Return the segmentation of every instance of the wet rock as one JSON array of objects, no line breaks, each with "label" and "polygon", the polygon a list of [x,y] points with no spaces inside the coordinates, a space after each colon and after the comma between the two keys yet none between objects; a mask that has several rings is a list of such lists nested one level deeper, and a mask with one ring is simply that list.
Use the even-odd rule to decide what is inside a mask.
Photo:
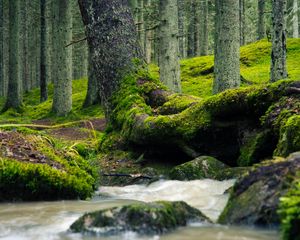
[{"label": "wet rock", "polygon": [[133,231],[142,234],[159,234],[167,232],[179,226],[185,226],[188,222],[193,221],[209,222],[211,221],[198,210],[190,206],[184,202],[176,202],[158,201],[160,202],[144,203],[138,203],[120,207],[116,207],[85,214],[72,224],[70,228],[72,232],[79,232],[102,236],[121,233],[127,231]]},{"label": "wet rock", "polygon": [[281,159],[266,161],[256,166],[245,176],[238,180],[233,189],[228,203],[225,209],[219,219],[219,223],[226,224],[264,225],[278,225],[280,221],[277,211],[281,197],[285,195],[291,183],[296,178],[297,173],[300,169],[300,152],[291,154],[287,159]]},{"label": "wet rock", "polygon": [[218,179],[221,175],[221,173],[223,170],[228,168],[228,166],[214,158],[209,156],[202,156],[193,160],[177,166],[173,168],[170,172],[170,178],[176,180],[192,180],[208,178],[213,179]]}]

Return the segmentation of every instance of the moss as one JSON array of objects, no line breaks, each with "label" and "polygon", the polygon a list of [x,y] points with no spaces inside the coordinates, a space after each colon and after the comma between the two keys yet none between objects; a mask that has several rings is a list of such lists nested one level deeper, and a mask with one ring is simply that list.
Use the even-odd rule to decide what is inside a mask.
[{"label": "moss", "polygon": [[289,118],[288,119],[285,124],[282,125],[280,129],[280,135],[279,142],[275,151],[274,154],[280,156],[286,156],[291,153],[293,152],[300,151],[300,115],[296,115]]},{"label": "moss", "polygon": [[175,167],[171,170],[169,175],[171,179],[182,180],[191,180],[208,178],[213,179],[218,179],[218,177],[222,171],[227,168],[227,166],[213,157],[205,156],[203,156]]},{"label": "moss", "polygon": [[158,201],[160,202],[144,203],[138,203],[116,208],[112,208],[86,214],[73,223],[70,228],[73,232],[77,232],[95,234],[110,235],[126,231],[133,231],[142,234],[159,234],[167,232],[177,227],[186,225],[188,221],[201,221],[210,222],[200,211],[190,206],[183,202],[174,202]]},{"label": "moss", "polygon": [[271,157],[275,146],[276,142],[274,144],[274,139],[271,131],[270,130],[266,130],[261,132],[255,133],[247,139],[245,144],[241,147],[240,151],[240,155],[238,161],[238,165],[242,167],[247,166],[251,166],[254,164],[267,157]]},{"label": "moss", "polygon": [[22,163],[14,160],[0,158],[0,189],[1,193],[0,197],[0,201],[13,201],[24,200],[28,201],[65,199],[74,199],[78,198],[85,199],[91,196],[93,192],[93,188],[90,183],[90,179],[86,179],[87,175],[79,177],[75,172],[55,169],[47,165],[26,163]]},{"label": "moss", "polygon": [[278,212],[279,212],[281,219],[281,228],[282,236],[283,240],[299,240],[300,238],[300,231],[299,227],[300,221],[300,183],[299,179],[293,183],[293,185],[286,195],[280,199],[280,207]]}]

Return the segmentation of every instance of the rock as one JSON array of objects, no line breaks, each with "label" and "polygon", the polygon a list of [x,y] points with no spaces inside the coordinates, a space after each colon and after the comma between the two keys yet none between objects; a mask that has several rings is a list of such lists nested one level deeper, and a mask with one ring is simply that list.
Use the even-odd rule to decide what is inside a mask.
[{"label": "rock", "polygon": [[227,168],[228,168],[228,166],[214,158],[209,156],[202,156],[193,160],[177,166],[173,168],[170,172],[170,178],[176,180],[191,180],[202,179],[207,178],[216,179],[221,175],[220,172]]},{"label": "rock", "polygon": [[281,159],[266,161],[254,167],[248,174],[237,181],[233,189],[228,204],[217,222],[224,224],[242,224],[270,226],[271,225],[278,225],[280,221],[277,211],[278,209],[280,198],[285,195],[291,182],[295,179],[300,168],[300,152],[291,155],[286,159]]},{"label": "rock", "polygon": [[184,202],[174,202],[158,201],[160,202],[144,203],[138,203],[120,207],[116,207],[107,209],[85,214],[72,224],[70,228],[72,232],[77,232],[86,233],[94,235],[106,235],[117,234],[126,231],[133,231],[142,234],[161,234],[180,226],[185,226],[188,222],[193,221],[209,222],[211,221],[198,210],[190,206]]}]

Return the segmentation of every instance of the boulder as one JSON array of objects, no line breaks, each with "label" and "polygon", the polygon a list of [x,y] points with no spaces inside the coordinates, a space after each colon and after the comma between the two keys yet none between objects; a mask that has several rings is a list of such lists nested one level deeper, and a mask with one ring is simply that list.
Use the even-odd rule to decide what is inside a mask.
[{"label": "boulder", "polygon": [[222,224],[233,224],[256,225],[268,226],[273,225],[277,225],[281,222],[278,213],[278,209],[281,197],[285,195],[289,187],[297,176],[297,173],[300,169],[300,152],[292,154],[286,159],[278,159],[266,161],[256,166],[246,175],[237,181],[231,192],[231,195],[228,203],[225,209],[219,218],[218,222]]},{"label": "boulder", "polygon": [[173,168],[170,172],[170,178],[176,180],[192,180],[208,178],[213,179],[218,179],[221,174],[219,173],[228,168],[228,166],[214,158],[209,156],[201,156],[191,161],[184,163]]},{"label": "boulder", "polygon": [[121,233],[127,231],[133,231],[142,234],[159,234],[167,232],[179,226],[185,226],[188,222],[193,221],[209,222],[211,221],[198,210],[190,206],[184,202],[176,202],[158,201],[160,202],[142,203],[138,203],[120,207],[116,207],[107,209],[85,214],[72,224],[70,228],[72,232],[104,236]]}]

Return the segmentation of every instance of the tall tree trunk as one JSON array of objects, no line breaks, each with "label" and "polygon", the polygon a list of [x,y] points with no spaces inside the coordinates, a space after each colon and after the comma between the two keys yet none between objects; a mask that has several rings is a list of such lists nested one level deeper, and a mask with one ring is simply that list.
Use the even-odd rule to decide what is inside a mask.
[{"label": "tall tree trunk", "polygon": [[57,7],[59,8],[58,14],[59,18],[58,17],[57,47],[56,49],[59,61],[58,72],[58,79],[54,79],[54,89],[53,104],[52,109],[55,114],[59,116],[65,116],[71,111],[72,107],[72,48],[65,46],[72,41],[72,17],[71,13],[72,7],[72,2],[68,0],[56,0]]},{"label": "tall tree trunk", "polygon": [[299,38],[299,24],[298,11],[299,13],[298,4],[298,0],[293,0],[293,21],[292,19],[293,23],[293,38]]},{"label": "tall tree trunk", "polygon": [[200,56],[204,56],[208,55],[208,46],[209,42],[208,35],[208,0],[203,0],[205,1],[201,1],[201,5],[202,21],[202,26],[200,36]]},{"label": "tall tree trunk", "polygon": [[240,60],[239,62],[240,54],[240,42],[239,19],[239,2],[235,0],[216,0],[216,8],[215,33],[216,31],[215,40],[215,62],[214,69],[215,77],[213,87],[213,92],[218,93],[230,88],[236,88],[240,86]]},{"label": "tall tree trunk", "polygon": [[[144,50],[146,62],[149,63],[151,62],[152,50],[152,46],[153,30],[149,28],[151,28],[151,21],[150,16],[149,14],[145,15],[145,14],[143,15],[144,19],[144,25],[145,29],[144,34]],[[150,9],[152,7],[151,4],[151,0],[145,0],[144,2],[144,6],[146,9]]]},{"label": "tall tree trunk", "polygon": [[47,100],[48,99],[47,82],[47,72],[46,68],[48,67],[47,64],[47,37],[46,18],[46,0],[42,0],[40,1],[41,21],[41,38],[40,63],[40,101],[43,102]]},{"label": "tall tree trunk", "polygon": [[93,52],[91,48],[90,47],[89,54],[88,74],[88,87],[86,96],[84,104],[84,107],[86,107],[101,103],[101,99],[100,92],[101,92],[96,74],[95,67],[94,67],[92,59],[94,59]]},{"label": "tall tree trunk", "polygon": [[286,45],[286,22],[285,18],[286,8],[286,0],[272,0],[272,23],[273,27],[272,32],[272,42],[271,65],[271,82],[274,82],[278,80],[287,78],[286,57],[287,52]]},{"label": "tall tree trunk", "polygon": [[185,25],[185,17],[186,19],[185,12],[185,1],[183,0],[177,0],[178,8],[178,20],[179,38],[179,51],[181,59],[186,57],[186,46],[185,48],[186,42],[186,37],[185,32],[186,34]]},{"label": "tall tree trunk", "polygon": [[196,5],[195,1],[197,0],[191,0],[190,4],[189,5],[188,28],[188,37],[187,52],[187,56],[189,57],[193,57],[196,55],[196,51],[195,46],[196,46],[195,35],[195,31],[196,31],[195,27],[196,23],[195,24],[196,9]]},{"label": "tall tree trunk", "polygon": [[161,82],[162,82],[172,90],[176,92],[181,92],[180,68],[179,59],[178,31],[178,6],[176,0],[160,0],[160,6],[159,10],[160,16],[159,39],[159,56],[160,78]]},{"label": "tall tree trunk", "polygon": [[[100,89],[101,102],[105,109],[106,115],[108,118],[113,108],[111,101],[112,96],[114,92],[120,89],[121,81],[125,76],[135,71],[135,67],[133,63],[136,59],[142,59],[142,54],[138,43],[136,31],[130,10],[126,2],[128,1],[118,0],[109,1],[105,0],[99,0],[96,2],[92,0],[79,0],[80,7],[83,19],[86,26],[86,32],[89,45],[94,54],[92,56],[92,61],[95,67],[95,74],[98,80]],[[112,10],[110,9],[114,9],[114,15],[106,14]],[[92,17],[97,15],[97,18]],[[93,11],[91,15],[91,10]],[[96,38],[92,36],[97,36]]]},{"label": "tall tree trunk", "polygon": [[3,37],[4,27],[4,20],[3,15],[4,11],[3,6],[4,8],[4,3],[3,5],[4,0],[0,0],[0,35],[0,97],[2,97],[5,95],[4,90],[4,71],[3,66],[4,66],[3,62],[4,58],[3,49],[4,35]]},{"label": "tall tree trunk", "polygon": [[262,39],[264,38],[266,33],[265,22],[265,0],[258,0],[258,19],[257,28],[258,40]]},{"label": "tall tree trunk", "polygon": [[239,6],[240,4],[239,10],[240,8],[239,12],[240,14],[239,18],[240,28],[240,44],[241,46],[245,45],[245,0],[239,0]]},{"label": "tall tree trunk", "polygon": [[12,1],[9,1],[9,37],[10,41],[9,42],[9,79],[8,86],[7,99],[4,107],[4,111],[10,108],[17,109],[21,108],[22,102],[22,95],[21,88],[22,90],[20,74],[19,68],[20,70],[20,64],[19,59],[20,61],[19,50],[19,36],[20,30],[19,28],[20,24],[19,20],[20,14],[20,0],[16,0]]}]

